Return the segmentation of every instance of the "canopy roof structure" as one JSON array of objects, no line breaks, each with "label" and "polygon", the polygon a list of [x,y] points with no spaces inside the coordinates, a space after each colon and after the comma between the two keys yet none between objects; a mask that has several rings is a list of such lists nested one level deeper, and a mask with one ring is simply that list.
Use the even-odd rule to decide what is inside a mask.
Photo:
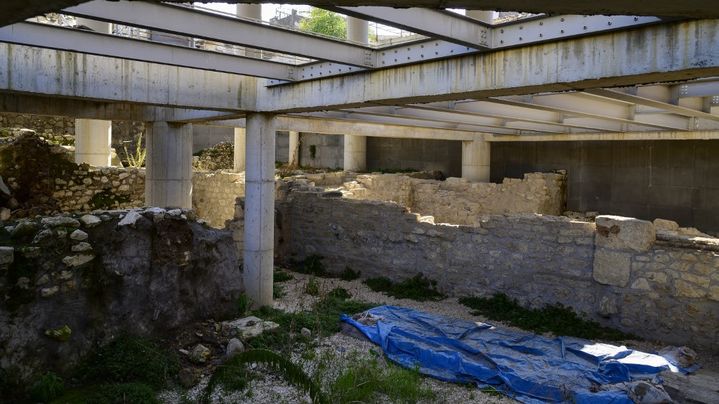
[{"label": "canopy roof structure", "polygon": [[[366,127],[379,125],[442,130],[458,139],[469,134],[509,138],[589,134],[679,132],[703,133],[719,130],[719,25],[716,20],[692,20],[679,8],[665,8],[673,17],[609,15],[539,15],[496,25],[436,8],[389,8],[379,1],[358,2],[368,6],[348,7],[341,2],[313,2],[339,12],[418,33],[407,41],[380,47],[327,37],[188,5],[152,2],[95,0],[87,2],[47,2],[47,7],[72,5],[60,11],[63,15],[114,23],[114,33],[101,33],[75,27],[29,21],[18,22],[0,27],[0,54],[9,61],[0,68],[0,90],[7,100],[16,97],[60,97],[103,105],[115,105],[101,115],[108,119],[120,119],[116,105],[140,104],[145,108],[213,111],[193,116],[195,123],[232,122],[251,110],[283,114],[287,122],[315,120]],[[562,2],[567,9],[603,12],[642,11],[608,2],[596,9],[582,1]],[[174,43],[158,42],[152,32],[184,39]],[[0,9],[13,11],[14,1],[1,5]],[[460,1],[446,5],[469,6]],[[430,1],[416,5],[435,7]],[[552,5],[542,10],[555,11]]]}]

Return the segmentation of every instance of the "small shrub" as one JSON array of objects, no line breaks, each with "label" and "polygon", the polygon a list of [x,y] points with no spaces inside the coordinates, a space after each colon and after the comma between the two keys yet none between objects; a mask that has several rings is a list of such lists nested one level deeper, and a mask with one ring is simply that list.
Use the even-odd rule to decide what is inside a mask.
[{"label": "small shrub", "polygon": [[141,132],[137,137],[135,145],[135,150],[132,154],[128,152],[126,145],[123,145],[124,152],[127,159],[127,163],[129,167],[140,168],[144,166],[146,158],[147,151],[143,144],[143,136]]},{"label": "small shrub", "polygon": [[348,266],[347,266],[344,271],[340,273],[340,279],[347,281],[351,281],[360,278],[360,273],[361,272],[352,270],[353,269]]},{"label": "small shrub", "polygon": [[279,270],[275,270],[273,276],[273,280],[275,283],[279,283],[288,281],[294,279],[294,277],[290,274],[285,271]]},{"label": "small shrub", "polygon": [[305,286],[305,293],[312,296],[319,296],[320,292],[320,289],[319,284],[313,276],[312,278],[310,278]]},{"label": "small shrub", "polygon": [[155,388],[161,388],[166,385],[167,381],[174,377],[179,370],[179,361],[176,355],[153,342],[143,338],[131,336],[120,336],[106,345],[97,349],[89,355],[79,369],[79,378],[86,382],[106,383],[110,381],[117,383],[142,383]]},{"label": "small shrub", "polygon": [[284,288],[280,284],[274,283],[273,283],[273,298],[275,299],[279,299],[285,296]]},{"label": "small shrub", "polygon": [[246,294],[242,293],[238,298],[236,303],[237,311],[238,315],[241,316],[245,315],[249,310],[251,305],[250,300]]},{"label": "small shrub", "polygon": [[396,284],[386,277],[370,278],[363,282],[374,291],[383,292],[390,296],[415,300],[420,301],[435,301],[443,299],[445,296],[436,289],[436,281],[426,278],[423,274],[419,274]]},{"label": "small shrub", "polygon": [[62,395],[65,388],[64,383],[62,378],[52,372],[48,372],[38,378],[30,387],[30,398],[35,402],[42,402],[47,403],[52,401]]},{"label": "small shrub", "polygon": [[490,298],[470,297],[459,298],[460,303],[474,310],[472,315],[482,315],[492,320],[503,321],[513,326],[538,333],[550,332],[556,335],[571,336],[588,339],[614,340],[639,339],[636,336],[603,326],[593,321],[586,320],[581,318],[569,308],[562,305],[548,305],[540,309],[528,309],[521,307],[517,301],[503,294],[497,294]]},{"label": "small shrub", "polygon": [[303,261],[298,265],[296,265],[296,270],[301,273],[305,274],[309,274],[317,276],[324,277],[328,276],[324,265],[322,262],[323,257],[316,255],[310,255]]}]

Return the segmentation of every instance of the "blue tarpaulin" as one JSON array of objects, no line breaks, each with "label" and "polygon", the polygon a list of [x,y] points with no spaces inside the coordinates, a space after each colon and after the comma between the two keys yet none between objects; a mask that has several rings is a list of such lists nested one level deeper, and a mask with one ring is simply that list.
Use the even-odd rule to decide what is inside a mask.
[{"label": "blue tarpaulin", "polygon": [[627,403],[632,402],[620,383],[641,379],[650,379],[665,370],[679,371],[679,369],[662,356],[641,352],[617,346],[570,337],[551,338],[495,327],[490,324],[444,317],[401,307],[379,306],[354,317],[343,315],[342,320],[354,326],[374,343],[380,346],[389,359],[407,368],[417,368],[421,373],[451,382],[474,383],[481,387],[490,386],[522,402]]}]

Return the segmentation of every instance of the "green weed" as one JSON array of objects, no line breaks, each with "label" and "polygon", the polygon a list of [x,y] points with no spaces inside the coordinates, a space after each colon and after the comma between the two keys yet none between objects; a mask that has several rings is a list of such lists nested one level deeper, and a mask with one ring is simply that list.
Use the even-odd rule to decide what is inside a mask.
[{"label": "green weed", "polygon": [[497,294],[490,298],[470,297],[459,298],[460,303],[474,310],[472,315],[482,315],[492,320],[501,321],[522,329],[538,333],[550,332],[556,335],[571,336],[588,339],[612,340],[614,341],[630,339],[638,339],[638,337],[610,328],[602,326],[596,322],[583,319],[570,309],[562,305],[548,305],[540,309],[528,309],[521,307],[517,301],[503,294]]},{"label": "green weed", "polygon": [[339,276],[341,280],[350,281],[360,278],[360,273],[361,272],[352,270],[353,269],[348,266],[346,266],[344,271],[340,273],[340,276]]},{"label": "green weed", "polygon": [[305,293],[312,296],[319,296],[320,292],[320,288],[319,284],[316,279],[313,277],[308,280],[308,281],[305,286]]},{"label": "green weed", "polygon": [[367,286],[374,291],[383,292],[390,296],[398,298],[405,298],[420,301],[437,301],[446,297],[436,289],[436,281],[426,278],[422,273],[398,283],[394,283],[389,279],[385,277],[371,278],[364,281]]}]

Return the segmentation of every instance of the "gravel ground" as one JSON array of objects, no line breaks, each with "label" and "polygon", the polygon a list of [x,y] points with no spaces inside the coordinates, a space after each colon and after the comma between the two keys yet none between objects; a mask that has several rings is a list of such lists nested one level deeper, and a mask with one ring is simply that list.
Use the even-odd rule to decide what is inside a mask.
[{"label": "gravel ground", "polygon": [[[305,293],[305,287],[311,276],[293,273],[294,279],[281,283],[284,294],[282,298],[276,299],[274,307],[289,312],[309,310],[316,301],[333,289],[339,287],[346,289],[354,300],[408,307],[440,315],[475,321],[485,321],[512,329],[518,329],[477,316],[472,315],[467,307],[459,303],[457,298],[449,298],[439,301],[420,302],[406,299],[397,299],[371,290],[359,280],[347,281],[336,279],[315,278],[320,288],[320,297],[314,297]],[[321,358],[327,366],[324,375],[325,380],[333,380],[352,362],[362,358],[381,357],[381,350],[369,341],[339,333],[319,341],[310,360],[304,352],[295,352],[292,356],[293,362],[299,364],[310,374],[314,372]],[[250,382],[245,392],[227,392],[217,389],[212,396],[212,403],[311,403],[310,397],[269,372],[263,372],[263,368],[256,368],[257,379]],[[440,403],[514,403],[512,399],[484,393],[476,389],[424,377],[421,382],[435,393],[436,398],[427,402]],[[161,402],[178,404],[197,401],[207,382],[206,377],[194,388],[185,393],[167,392],[160,395]],[[664,345],[645,341],[623,341],[624,344],[632,348],[651,352],[659,349]],[[715,371],[719,369],[719,357],[703,352],[699,352],[703,368]],[[385,367],[384,358],[379,361]]]}]

